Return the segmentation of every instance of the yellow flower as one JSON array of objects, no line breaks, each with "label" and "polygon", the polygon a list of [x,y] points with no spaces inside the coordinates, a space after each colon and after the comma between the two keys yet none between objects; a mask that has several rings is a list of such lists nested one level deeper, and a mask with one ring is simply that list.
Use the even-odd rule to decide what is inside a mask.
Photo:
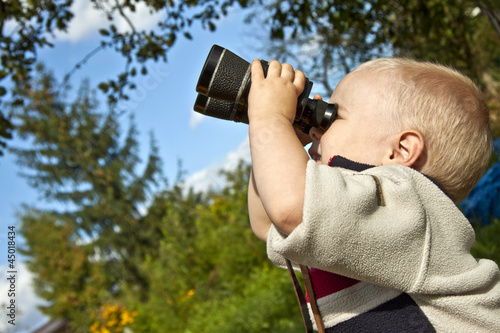
[{"label": "yellow flower", "polygon": [[191,296],[195,295],[196,291],[194,289],[191,289],[187,292],[187,296]]},{"label": "yellow flower", "polygon": [[115,319],[111,319],[113,320],[109,320],[106,325],[106,326],[111,327],[116,325],[117,323],[118,325],[118,321]]},{"label": "yellow flower", "polygon": [[90,330],[91,333],[97,333],[98,331],[98,327],[99,329],[100,324],[99,322],[95,322],[91,325]]},{"label": "yellow flower", "polygon": [[104,310],[102,316],[103,319],[107,320],[113,317],[116,317],[116,311],[117,313],[120,309],[118,305],[111,306],[108,302],[108,304],[103,305]]},{"label": "yellow flower", "polygon": [[90,330],[91,333],[119,333],[123,332],[123,327],[134,322],[134,319],[137,315],[137,311],[130,311],[125,307],[121,305],[111,305],[107,303],[102,305],[99,311],[96,310],[95,317],[100,317],[100,321],[96,321],[91,325]]},{"label": "yellow flower", "polygon": [[132,323],[134,322],[134,318],[131,316],[129,312],[125,311],[121,314],[121,320],[120,325],[123,326],[128,325],[126,324]]},{"label": "yellow flower", "polygon": [[108,305],[105,305],[103,306],[104,310],[102,316],[103,319],[108,319],[111,313],[110,308]]}]

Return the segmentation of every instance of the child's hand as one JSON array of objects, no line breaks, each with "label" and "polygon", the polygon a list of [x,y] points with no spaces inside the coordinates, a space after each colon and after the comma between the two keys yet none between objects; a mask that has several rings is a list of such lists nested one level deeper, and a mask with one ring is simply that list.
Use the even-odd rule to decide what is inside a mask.
[{"label": "child's hand", "polygon": [[298,96],[302,93],[305,83],[305,75],[300,71],[294,70],[290,64],[282,64],[274,60],[270,61],[267,76],[265,78],[260,61],[254,60],[251,66],[251,86],[248,103],[249,129],[249,137],[255,190],[250,199],[252,225],[258,236],[264,240],[267,236],[269,221],[281,232],[288,235],[301,223],[303,214],[302,210],[304,201],[306,165],[309,158],[292,126],[295,116]]},{"label": "child's hand", "polygon": [[249,95],[249,102],[248,115],[250,121],[260,119],[270,119],[276,116],[283,116],[292,123],[294,121],[298,96],[302,93],[305,83],[305,76],[300,70],[294,70],[290,64],[282,64],[275,60],[270,60],[267,77],[265,77],[260,61],[256,58],[251,65],[251,87]]}]

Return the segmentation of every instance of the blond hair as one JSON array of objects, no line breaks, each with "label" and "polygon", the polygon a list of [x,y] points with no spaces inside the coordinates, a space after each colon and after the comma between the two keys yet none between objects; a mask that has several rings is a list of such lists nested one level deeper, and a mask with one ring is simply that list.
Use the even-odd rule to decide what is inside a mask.
[{"label": "blond hair", "polygon": [[492,145],[492,136],[490,128],[488,111],[480,90],[469,78],[456,71],[443,65],[400,58],[380,58],[363,64],[354,71],[365,71],[385,75],[384,79],[388,79],[387,91],[389,110],[393,111],[394,129],[399,132],[408,129],[418,130],[424,137],[427,162],[422,171],[437,182],[456,204],[464,199],[480,179],[487,167],[491,157]]}]

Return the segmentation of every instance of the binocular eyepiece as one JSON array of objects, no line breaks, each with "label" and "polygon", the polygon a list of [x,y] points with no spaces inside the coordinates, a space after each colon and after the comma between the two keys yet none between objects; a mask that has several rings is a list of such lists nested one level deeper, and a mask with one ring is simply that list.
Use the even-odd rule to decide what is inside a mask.
[{"label": "binocular eyepiece", "polygon": [[[231,120],[248,124],[248,96],[251,84],[251,64],[230,51],[217,45],[213,45],[201,72],[196,89],[198,95],[194,107],[194,111],[210,116],[226,120]],[[335,119],[337,108],[337,104],[329,104],[323,101],[308,98],[313,84],[307,77],[304,90],[298,98],[295,118],[293,126],[308,134],[311,127],[316,127],[323,131],[327,129]],[[268,61],[260,60],[265,74],[267,75]]]}]

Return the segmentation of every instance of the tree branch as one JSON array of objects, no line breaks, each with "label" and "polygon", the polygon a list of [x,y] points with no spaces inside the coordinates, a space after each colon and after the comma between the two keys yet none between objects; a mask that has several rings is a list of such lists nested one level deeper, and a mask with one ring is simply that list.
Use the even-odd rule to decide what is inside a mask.
[{"label": "tree branch", "polygon": [[115,0],[117,10],[118,10],[120,14],[126,21],[131,28],[134,35],[135,33],[136,35],[136,31],[135,27],[128,17],[123,11],[123,9],[121,5],[120,5],[118,0]]},{"label": "tree branch", "polygon": [[485,4],[481,1],[478,2],[478,7],[480,8],[482,13],[487,17],[495,31],[497,32],[499,39],[500,37],[500,9],[496,9],[490,8]]}]

